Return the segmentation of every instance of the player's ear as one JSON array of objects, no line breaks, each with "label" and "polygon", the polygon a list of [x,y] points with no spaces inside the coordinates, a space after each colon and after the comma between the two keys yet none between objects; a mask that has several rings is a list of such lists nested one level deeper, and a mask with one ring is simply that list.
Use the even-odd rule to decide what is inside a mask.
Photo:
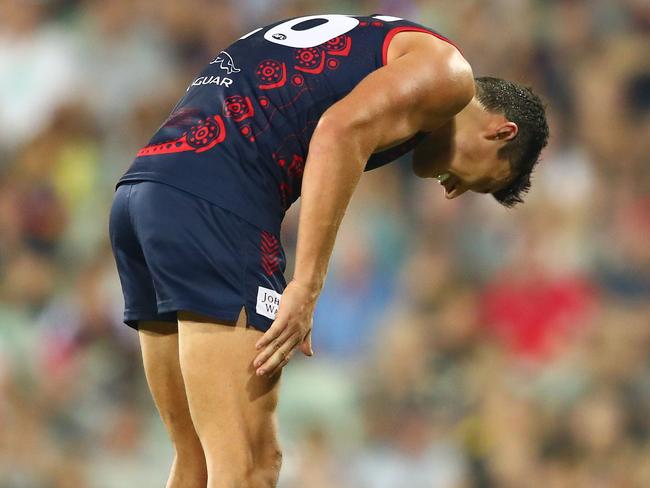
[{"label": "player's ear", "polygon": [[517,135],[518,131],[518,127],[516,123],[510,121],[506,121],[495,128],[493,135],[493,139],[497,140],[506,141],[512,140]]}]

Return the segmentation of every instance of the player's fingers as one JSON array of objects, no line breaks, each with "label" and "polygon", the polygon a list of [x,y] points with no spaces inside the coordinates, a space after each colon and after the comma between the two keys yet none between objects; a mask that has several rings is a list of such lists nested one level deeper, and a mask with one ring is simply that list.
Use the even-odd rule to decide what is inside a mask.
[{"label": "player's fingers", "polygon": [[259,368],[263,364],[291,338],[295,333],[288,328],[285,328],[280,335],[268,343],[258,354],[254,360],[253,365],[255,368]]},{"label": "player's fingers", "polygon": [[300,346],[300,349],[303,354],[307,356],[313,356],[314,352],[313,351],[311,339],[311,330],[310,330],[305,338],[302,342]]},{"label": "player's fingers", "polygon": [[278,313],[278,315],[274,321],[271,326],[256,343],[256,349],[261,349],[270,343],[274,340],[281,335],[282,331],[286,328],[287,322],[285,318]]},{"label": "player's fingers", "polygon": [[287,341],[274,353],[257,369],[257,373],[259,376],[264,375],[272,375],[277,369],[279,365],[289,357],[293,350],[300,342],[300,336],[294,335]]},{"label": "player's fingers", "polygon": [[293,351],[291,351],[273,370],[266,373],[268,376],[272,376],[279,373],[288,363],[293,355]]},{"label": "player's fingers", "polygon": [[257,367],[261,374],[265,374],[269,373],[283,360],[290,355],[300,340],[294,335],[289,338],[275,351]]}]

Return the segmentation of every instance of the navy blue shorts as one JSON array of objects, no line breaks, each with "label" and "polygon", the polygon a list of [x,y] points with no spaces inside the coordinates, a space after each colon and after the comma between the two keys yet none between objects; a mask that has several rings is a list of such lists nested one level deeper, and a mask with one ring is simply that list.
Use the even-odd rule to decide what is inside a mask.
[{"label": "navy blue shorts", "polygon": [[204,315],[225,323],[235,323],[241,311],[245,307],[249,325],[264,332],[269,328],[277,311],[280,296],[287,284],[284,277],[285,257],[278,235],[258,228],[228,211],[194,195],[161,183],[143,181],[130,184],[123,184],[117,188],[111,210],[109,227],[110,237],[124,296],[125,305],[124,322],[137,330],[140,320],[176,321],[177,311],[189,311]]}]

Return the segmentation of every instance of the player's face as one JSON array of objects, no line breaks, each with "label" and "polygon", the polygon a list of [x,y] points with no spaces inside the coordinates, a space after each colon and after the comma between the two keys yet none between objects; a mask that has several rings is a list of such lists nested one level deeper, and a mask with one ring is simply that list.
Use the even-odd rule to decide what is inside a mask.
[{"label": "player's face", "polygon": [[504,115],[485,111],[480,104],[470,105],[468,111],[464,111],[456,117],[454,157],[452,157],[448,167],[435,175],[445,189],[446,198],[453,199],[468,191],[480,193],[494,193],[504,188],[512,179],[513,175],[509,161],[499,157],[499,152],[502,147],[515,137],[518,131],[516,124],[507,120]]},{"label": "player's face", "polygon": [[447,199],[456,198],[468,191],[480,193],[494,193],[506,187],[513,177],[509,161],[498,156],[500,149],[517,135],[518,129],[517,125],[509,120],[502,114],[486,111],[475,98],[447,124],[431,135],[415,148],[413,159],[413,170],[420,177],[435,177],[445,189]]},{"label": "player's face", "polygon": [[478,161],[472,161],[461,159],[455,159],[448,169],[440,174],[435,175],[439,182],[445,189],[445,195],[447,199],[454,199],[466,192],[471,191],[479,193],[493,193],[505,187],[511,179],[511,169],[508,160],[498,158],[495,150],[495,154],[485,157]]}]

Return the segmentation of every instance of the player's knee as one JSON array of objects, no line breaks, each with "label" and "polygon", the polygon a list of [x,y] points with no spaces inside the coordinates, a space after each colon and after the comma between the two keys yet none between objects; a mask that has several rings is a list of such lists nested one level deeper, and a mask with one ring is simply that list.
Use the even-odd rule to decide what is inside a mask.
[{"label": "player's knee", "polygon": [[261,488],[271,488],[276,486],[278,480],[282,462],[282,453],[279,448],[269,447],[265,447],[257,460],[253,473],[252,481],[252,485]]},{"label": "player's knee", "polygon": [[[208,479],[208,471],[203,453],[193,453],[186,451],[177,452],[174,458],[171,475],[173,480],[179,480],[179,486],[187,486],[191,480],[193,486],[206,486]],[[172,483],[171,486],[177,486]]]},{"label": "player's knee", "polygon": [[270,450],[270,454],[269,456],[271,460],[271,465],[275,467],[279,470],[282,464],[283,457],[283,453],[279,447],[275,447],[271,449]]},{"label": "player's knee", "polygon": [[262,455],[260,455],[256,465],[265,473],[267,473],[271,476],[275,473],[279,473],[282,463],[282,452],[279,447],[272,447],[266,446],[263,450]]},{"label": "player's knee", "polygon": [[260,488],[276,488],[279,476],[279,470],[275,469],[263,468],[259,467],[254,470],[245,472],[237,472],[231,468],[226,470],[216,470],[209,475],[209,479],[213,479],[218,480],[217,484],[211,484],[208,486],[218,488],[233,487]]},{"label": "player's knee", "polygon": [[282,453],[279,448],[271,448],[266,447],[244,458],[237,456],[228,456],[221,452],[218,458],[208,460],[209,471],[214,479],[218,479],[225,486],[238,486],[254,488],[272,488],[276,486],[279,476],[282,460]]},{"label": "player's knee", "polygon": [[278,480],[283,458],[282,451],[278,448],[271,449],[267,456],[268,460],[262,467],[260,474],[261,487],[275,487]]},{"label": "player's knee", "polygon": [[199,439],[185,436],[176,439],[172,438],[172,442],[176,456],[186,464],[201,464],[205,465],[205,455]]}]

